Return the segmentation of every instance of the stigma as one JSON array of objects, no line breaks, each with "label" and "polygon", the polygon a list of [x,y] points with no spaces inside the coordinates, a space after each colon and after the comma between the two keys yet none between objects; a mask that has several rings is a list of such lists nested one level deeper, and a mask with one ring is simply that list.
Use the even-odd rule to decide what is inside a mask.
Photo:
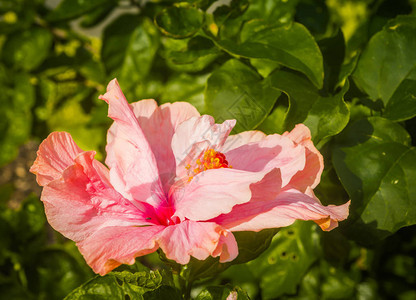
[{"label": "stigma", "polygon": [[188,183],[193,179],[193,177],[202,172],[210,169],[229,168],[233,168],[229,164],[224,154],[215,150],[211,148],[207,150],[197,159],[193,165],[189,164],[185,167],[188,171]]}]

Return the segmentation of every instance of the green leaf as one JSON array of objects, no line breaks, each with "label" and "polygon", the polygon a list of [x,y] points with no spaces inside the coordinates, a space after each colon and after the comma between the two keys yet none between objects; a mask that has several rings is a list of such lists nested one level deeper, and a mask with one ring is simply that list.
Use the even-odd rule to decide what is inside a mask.
[{"label": "green leaf", "polygon": [[116,71],[122,66],[125,55],[133,33],[134,31],[140,23],[140,19],[138,15],[128,14],[123,14],[117,18],[104,29],[103,34],[101,53],[102,61],[110,77],[116,75]]},{"label": "green leaf", "polygon": [[[86,272],[73,256],[62,249],[56,248],[51,249],[47,249],[38,253],[36,259],[36,264],[30,267],[34,272],[28,274],[33,276],[33,279],[29,281],[32,285],[32,289],[36,291],[40,298],[47,299],[62,299],[73,290],[92,277],[92,271]],[[52,281],[54,285],[50,285]]]},{"label": "green leaf", "polygon": [[245,14],[244,13],[244,18],[248,20],[253,19],[262,19],[270,23],[279,23],[283,24],[285,23],[292,22],[295,14],[295,9],[298,4],[299,0],[286,1],[288,0],[260,0],[256,1],[251,1],[251,2]]},{"label": "green leaf", "polygon": [[179,51],[166,51],[166,57],[167,63],[169,67],[176,71],[193,72],[198,72],[204,69],[216,59],[220,56],[221,52],[212,42],[211,40],[204,38],[200,36],[196,36],[189,40],[187,44],[184,48]]},{"label": "green leaf", "polygon": [[126,49],[125,48],[125,53],[119,74],[119,78],[120,84],[122,84],[124,88],[129,89],[142,79],[145,78],[151,69],[154,57],[159,46],[159,35],[157,30],[149,19],[144,19],[133,31]]},{"label": "green leaf", "polygon": [[392,96],[389,100],[382,116],[393,121],[403,121],[411,118],[416,116],[416,78],[403,80]]},{"label": "green leaf", "polygon": [[35,93],[28,74],[23,73],[19,74],[15,74],[11,79],[12,87],[0,81],[0,85],[2,92],[0,95],[0,105],[2,109],[0,111],[0,166],[5,164],[11,160],[17,155],[19,146],[26,141],[29,136],[32,125],[32,120],[31,109],[35,100]]},{"label": "green leaf", "polygon": [[321,96],[320,92],[306,79],[294,73],[282,70],[278,70],[270,75],[271,86],[284,92],[289,96],[289,108],[283,121],[285,130],[291,130],[297,123],[303,123],[308,126],[311,131],[312,139],[317,143],[328,137],[338,134],[347,124],[349,119],[349,110],[343,99],[343,97],[349,87],[348,82],[336,95]]},{"label": "green leaf", "polygon": [[340,137],[339,144],[333,151],[333,164],[341,181],[351,198],[351,210],[346,229],[352,238],[368,244],[385,237],[405,226],[416,224],[416,207],[414,203],[416,196],[416,186],[411,182],[416,175],[416,151],[414,147],[409,147],[410,141],[410,135],[401,126],[379,116],[357,121],[347,128]]},{"label": "green leaf", "polygon": [[234,130],[238,132],[256,128],[268,115],[280,93],[272,88],[268,80],[264,80],[251,68],[237,60],[230,60],[212,73],[208,80],[205,95],[205,101],[208,113],[212,115],[216,118],[217,122],[221,122],[227,119],[236,119],[237,123]]},{"label": "green leaf", "polygon": [[102,52],[102,60],[110,78],[118,77],[120,84],[124,90],[129,90],[140,81],[147,76],[152,66],[153,60],[159,45],[159,35],[156,29],[148,18],[141,20],[137,15],[126,14],[121,16],[108,26],[104,32]]},{"label": "green leaf", "polygon": [[65,298],[66,300],[77,299],[118,299],[122,300],[129,299],[140,299],[144,300],[149,299],[181,299],[179,292],[173,286],[172,278],[166,272],[160,271],[144,271],[133,273],[126,271],[121,272],[113,272],[103,277],[98,276],[82,285],[73,291]]},{"label": "green leaf", "polygon": [[294,225],[281,229],[279,233],[274,237],[271,245],[265,252],[256,259],[249,262],[248,267],[259,280],[263,299],[274,299],[286,293],[295,293],[297,285],[299,284],[306,272],[319,255],[318,250],[319,236],[315,230],[317,227],[311,222],[297,221]]},{"label": "green leaf", "polygon": [[324,89],[327,91],[332,93],[336,88],[339,83],[339,76],[341,71],[341,67],[344,60],[345,54],[345,42],[343,34],[341,30],[339,29],[334,36],[329,37],[321,40],[318,43],[324,58]]},{"label": "green leaf", "polygon": [[29,71],[34,69],[42,63],[48,55],[52,44],[52,34],[47,30],[43,28],[39,28],[35,27],[16,34],[10,35],[3,46],[2,57],[6,63],[16,69],[21,69]]},{"label": "green leaf", "polygon": [[93,27],[105,20],[108,15],[113,11],[116,6],[117,8],[117,0],[107,0],[107,1],[87,14],[84,15],[80,24],[82,27],[87,28]]},{"label": "green leaf", "polygon": [[59,4],[53,11],[48,14],[46,18],[48,21],[53,22],[71,19],[77,18],[83,14],[106,5],[109,2],[114,2],[111,0],[62,0]]},{"label": "green leaf", "polygon": [[300,23],[306,26],[311,32],[315,36],[321,36],[325,34],[327,30],[328,24],[330,19],[330,15],[328,10],[328,6],[325,0],[301,0],[296,7],[296,12],[295,19]]},{"label": "green leaf", "polygon": [[209,258],[203,261],[192,258],[190,262],[183,271],[181,275],[191,281],[216,275],[222,272],[233,265],[245,263],[256,258],[268,248],[273,237],[277,233],[279,229],[266,229],[259,232],[235,232],[233,233],[237,241],[239,255],[233,261],[226,263],[220,263],[218,258],[209,257]]},{"label": "green leaf", "polygon": [[216,41],[217,45],[229,53],[238,57],[265,59],[277,62],[289,68],[302,72],[313,82],[316,87],[321,88],[323,84],[323,60],[322,55],[313,37],[304,26],[296,22],[282,26],[271,26],[261,20],[253,20],[246,23],[241,32],[241,43],[235,43],[230,40],[224,40]]},{"label": "green leaf", "polygon": [[206,109],[205,106],[204,96],[205,86],[207,81],[208,75],[206,74],[197,76],[184,73],[180,73],[175,76],[171,76],[170,80],[164,85],[164,89],[160,97],[160,103],[183,101],[188,102],[195,106],[200,113],[204,113]]},{"label": "green leaf", "polygon": [[[387,115],[396,120],[410,118],[415,115],[415,110],[411,108],[411,114],[407,109],[401,110],[402,101],[407,105],[414,107],[415,101],[413,97],[406,98],[406,94],[410,94],[414,96],[413,91],[409,92],[408,83],[404,83],[416,66],[416,41],[414,37],[416,33],[416,17],[412,16],[400,16],[395,19],[388,22],[382,30],[373,36],[361,56],[358,62],[357,67],[353,75],[354,80],[361,89],[368,94],[373,101],[381,99],[385,107],[389,107]],[[405,97],[402,99],[396,99],[399,97]]]},{"label": "green leaf", "polygon": [[249,300],[249,298],[246,292],[244,292],[241,288],[237,287],[233,288],[232,287],[227,285],[228,286],[211,286],[206,288],[199,293],[195,300],[225,300],[229,299],[242,300]]},{"label": "green leaf", "polygon": [[179,3],[165,9],[155,16],[155,23],[163,34],[173,38],[184,38],[189,37],[193,35],[202,27],[204,20],[204,15],[202,11],[191,5],[187,3]]}]

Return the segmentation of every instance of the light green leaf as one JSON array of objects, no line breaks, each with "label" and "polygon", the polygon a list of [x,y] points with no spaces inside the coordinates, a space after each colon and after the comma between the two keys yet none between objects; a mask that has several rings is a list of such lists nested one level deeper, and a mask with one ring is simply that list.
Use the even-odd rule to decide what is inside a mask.
[{"label": "light green leaf", "polygon": [[221,122],[228,119],[236,119],[237,123],[234,130],[238,132],[256,128],[268,115],[280,93],[271,87],[269,81],[261,78],[254,70],[237,60],[230,60],[212,73],[208,80],[207,87],[205,93],[205,101],[208,113],[214,116],[217,122]]},{"label": "light green leaf", "polygon": [[401,126],[381,117],[372,117],[367,119],[362,119],[352,124],[340,137],[339,144],[333,151],[333,164],[341,181],[351,198],[351,213],[346,230],[352,233],[352,238],[368,243],[371,243],[392,233],[405,226],[416,224],[416,187],[412,182],[416,175],[416,149],[410,146],[410,136]]},{"label": "light green leaf", "polygon": [[26,141],[30,134],[32,123],[31,109],[35,100],[35,92],[28,74],[22,73],[20,74],[16,74],[11,78],[12,82],[10,86],[5,83],[0,81],[0,86],[2,90],[0,97],[0,124],[0,167],[13,159],[17,155],[19,146]]},{"label": "light green leaf", "polygon": [[48,55],[52,44],[52,34],[47,29],[35,27],[16,34],[10,35],[3,46],[2,55],[3,58],[6,63],[16,69],[21,69],[29,71],[34,69],[42,63]]},{"label": "light green leaf", "polygon": [[281,70],[277,70],[269,76],[273,87],[286,93],[289,98],[289,107],[284,120],[284,124],[283,128],[290,131],[297,123],[303,123],[308,126],[311,131],[314,142],[317,143],[328,137],[338,134],[347,124],[349,119],[349,110],[343,99],[344,95],[350,86],[346,83],[340,92],[334,95],[322,96],[316,88],[306,79],[294,73]]},{"label": "light green leaf", "polygon": [[253,20],[246,23],[241,32],[241,43],[236,43],[230,40],[224,40],[216,41],[217,45],[229,53],[238,57],[265,59],[277,62],[289,68],[302,72],[313,82],[316,87],[321,88],[323,84],[323,60],[322,55],[313,37],[304,26],[296,22],[282,26],[271,26],[260,20]]},{"label": "light green leaf", "polygon": [[[401,120],[410,118],[414,116],[416,112],[413,108],[415,107],[414,91],[409,89],[409,83],[404,82],[409,76],[416,66],[416,39],[414,38],[416,34],[416,16],[400,16],[387,23],[385,27],[379,32],[373,36],[362,54],[358,62],[357,67],[353,75],[354,80],[361,89],[368,94],[373,101],[381,100],[386,108],[388,117],[394,120]],[[410,110],[402,109],[403,105],[409,106]]]},{"label": "light green leaf", "polygon": [[187,3],[183,2],[167,8],[165,9],[155,16],[155,23],[163,34],[173,38],[184,38],[189,37],[193,35],[202,27],[204,20],[204,15],[202,11],[191,5]]}]

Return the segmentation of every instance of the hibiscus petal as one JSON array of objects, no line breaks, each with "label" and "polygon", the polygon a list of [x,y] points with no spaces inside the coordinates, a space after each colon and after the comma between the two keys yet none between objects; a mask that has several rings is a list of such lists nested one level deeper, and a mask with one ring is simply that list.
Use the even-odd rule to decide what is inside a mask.
[{"label": "hibiscus petal", "polygon": [[163,190],[160,181],[156,161],[151,149],[132,109],[127,102],[115,78],[108,85],[106,93],[98,98],[106,101],[109,105],[109,115],[118,126],[108,134],[108,143],[106,148],[107,154],[106,163],[110,168],[110,179],[115,188],[125,197],[131,200],[145,201],[156,207],[165,200]]},{"label": "hibiscus petal", "polygon": [[141,256],[154,252],[159,248],[156,240],[159,234],[164,230],[165,226],[125,227],[115,226],[101,229],[81,242],[77,243],[80,251],[83,255],[86,261],[95,272],[103,276],[115,268],[122,264],[131,264],[135,263],[135,258]]},{"label": "hibiscus petal", "polygon": [[97,231],[105,227],[112,226],[154,225],[145,219],[153,216],[153,209],[148,205],[142,204],[142,207],[137,207],[117,193],[108,182],[108,170],[100,163],[93,159],[95,152],[91,151],[79,154],[75,159],[72,165],[65,169],[61,178],[50,182],[43,190],[41,198],[45,206],[45,212],[49,222],[53,228],[61,233],[65,236],[77,242],[84,240]]},{"label": "hibiscus petal", "polygon": [[[144,100],[132,103],[133,111],[136,116],[156,159],[159,172],[162,182],[166,190],[168,190],[169,185],[176,175],[176,167],[175,158],[171,146],[173,135],[178,125],[192,117],[200,117],[199,112],[191,104],[184,102],[166,103],[158,107],[154,100]],[[149,102],[152,102],[153,111],[151,113]]]},{"label": "hibiscus petal", "polygon": [[300,190],[301,191],[305,191],[308,186],[312,188],[316,187],[319,184],[321,175],[324,167],[324,163],[323,158],[319,151],[316,149],[311,140],[311,135],[310,131],[306,126],[302,124],[298,124],[291,132],[285,132],[282,136],[286,136],[297,144],[304,146],[306,151],[306,159],[305,168],[294,175],[290,182],[290,185]]},{"label": "hibiscus petal", "polygon": [[36,174],[36,179],[39,185],[43,186],[46,185],[51,181],[60,178],[64,170],[69,166],[73,164],[74,159],[79,153],[83,152],[76,144],[69,133],[63,132],[53,132],[42,142],[37,153],[37,157],[34,163],[30,169],[30,172]]},{"label": "hibiscus petal", "polygon": [[[225,252],[223,256],[223,260],[234,258],[238,255],[238,249],[236,246],[235,238],[233,241],[232,233],[226,231],[216,224],[211,222],[196,222],[187,220],[178,224],[166,227],[166,228],[158,239],[158,243],[168,259],[172,259],[181,264],[187,264],[192,256],[200,260],[204,260],[210,256],[220,256],[221,258],[223,248]],[[222,239],[223,235],[226,239]]]},{"label": "hibiscus petal", "polygon": [[222,149],[223,149],[224,152],[234,149],[246,144],[253,142],[257,142],[262,140],[266,138],[266,134],[260,131],[254,130],[252,131],[246,131],[233,135],[228,136],[224,145]]},{"label": "hibiscus petal", "polygon": [[276,228],[288,226],[297,220],[313,220],[324,230],[328,231],[338,226],[338,221],[342,221],[348,217],[349,206],[350,202],[339,206],[330,205],[324,207],[316,198],[300,192],[294,189],[290,189],[281,193],[273,200],[266,199],[265,201],[252,201],[241,205],[235,206],[229,214],[222,215],[215,219],[215,222],[232,231],[258,231],[268,228]]},{"label": "hibiscus petal", "polygon": [[191,118],[181,123],[177,128],[173,136],[171,146],[176,160],[177,172],[178,177],[183,173],[186,165],[185,161],[196,160],[202,151],[206,150],[208,149],[199,149],[201,150],[192,152],[191,150],[195,148],[194,145],[203,142],[207,142],[208,148],[211,148],[215,150],[221,148],[225,142],[236,121],[234,120],[227,120],[221,124],[215,124],[214,120],[211,116],[203,115],[204,116]]},{"label": "hibiscus petal", "polygon": [[297,145],[290,139],[277,134],[270,135],[258,141],[245,144],[224,153],[230,165],[235,169],[243,170],[252,172],[256,172],[270,170],[274,168],[280,168],[282,177],[282,185],[286,186],[297,172],[305,168],[305,149],[302,145]]},{"label": "hibiscus petal", "polygon": [[[235,205],[247,202],[251,199],[252,195],[250,188],[252,184],[259,182],[264,178],[266,174],[273,171],[261,172],[249,172],[238,170],[225,168],[208,170],[201,173],[196,176],[187,184],[182,187],[176,186],[172,187],[171,195],[176,211],[174,215],[178,217],[182,220],[187,219],[198,221],[202,221],[211,219],[219,215],[230,212]],[[280,172],[273,172],[272,175],[276,177],[272,180],[276,183],[276,188],[280,190],[279,180]]]},{"label": "hibiscus petal", "polygon": [[238,247],[237,242],[234,236],[231,231],[223,231],[223,235],[221,235],[218,245],[214,252],[212,254],[213,257],[218,257],[216,256],[220,255],[220,259],[218,260],[222,263],[227,262],[234,260],[238,255]]}]

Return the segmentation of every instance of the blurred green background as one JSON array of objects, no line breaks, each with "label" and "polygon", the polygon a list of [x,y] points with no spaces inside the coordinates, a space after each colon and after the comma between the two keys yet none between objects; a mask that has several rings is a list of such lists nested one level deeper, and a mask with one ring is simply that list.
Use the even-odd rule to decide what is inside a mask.
[{"label": "blurred green background", "polygon": [[[83,150],[98,150],[98,159],[104,160],[105,135],[111,122],[107,115],[107,105],[98,98],[110,80],[117,77],[124,93],[130,102],[153,97],[159,102],[188,101],[197,107],[200,112],[213,114],[218,122],[229,115],[222,111],[222,95],[234,95],[228,84],[233,82],[250,87],[249,92],[257,95],[264,93],[259,101],[256,97],[247,111],[238,106],[238,131],[258,128],[270,134],[290,130],[293,123],[305,121],[314,125],[312,107],[287,116],[291,93],[301,80],[320,99],[338,99],[337,115],[327,111],[337,122],[313,131],[314,141],[325,156],[326,167],[321,186],[316,191],[323,203],[341,204],[354,196],[340,171],[332,166],[331,159],[337,145],[349,145],[348,136],[332,140],[350,122],[366,118],[383,116],[383,108],[367,89],[360,87],[360,73],[353,82],[349,78],[370,39],[390,21],[400,15],[415,16],[416,0],[287,0],[229,1],[189,0],[179,4],[172,1],[108,0],[0,0],[0,299],[61,299],[74,289],[94,276],[73,243],[52,230],[47,224],[39,197],[41,190],[28,170],[34,161],[39,144],[51,131],[68,131]],[[272,241],[272,246],[257,259],[245,264],[233,266],[215,278],[196,284],[194,295],[206,284],[225,284],[240,285],[254,299],[416,299],[416,275],[415,260],[416,246],[415,207],[408,216],[401,218],[389,233],[377,231],[375,240],[370,241],[353,226],[323,234],[313,223],[298,223],[279,232]],[[324,69],[320,71],[294,67],[289,63],[258,58],[236,51],[223,40],[237,43],[244,23],[254,24],[259,19],[275,26],[285,26],[294,21],[310,36],[319,54],[324,56]],[[390,119],[407,131],[404,145],[415,146],[416,122],[414,116],[415,107],[401,108],[400,117]],[[279,74],[289,81],[276,88],[265,87],[266,79],[279,78]],[[156,255],[140,260],[147,266],[158,268],[160,263]],[[416,206],[413,190],[406,205]],[[307,76],[289,72],[283,66],[302,72]],[[385,124],[381,132],[394,125]],[[325,117],[317,114],[319,121]]]}]

